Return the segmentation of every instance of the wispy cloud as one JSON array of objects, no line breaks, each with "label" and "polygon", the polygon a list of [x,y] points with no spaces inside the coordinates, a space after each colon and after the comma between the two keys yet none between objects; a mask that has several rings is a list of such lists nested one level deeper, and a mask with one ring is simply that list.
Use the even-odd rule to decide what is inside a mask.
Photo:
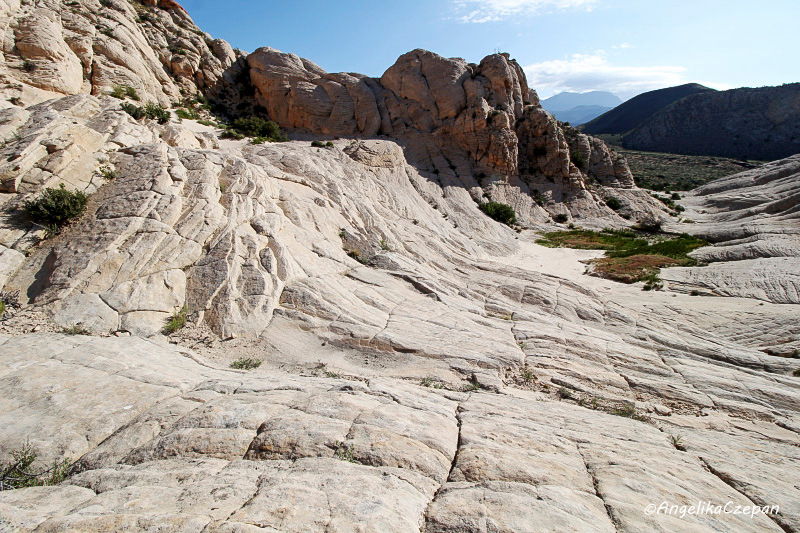
[{"label": "wispy cloud", "polygon": [[532,64],[524,67],[529,86],[536,89],[543,98],[563,91],[582,92],[593,90],[600,90],[613,92],[623,97],[629,97],[650,90],[687,83],[685,76],[686,71],[685,67],[670,65],[648,66],[624,66],[613,64],[604,50],[599,50],[588,54],[575,54],[565,59],[558,59]]},{"label": "wispy cloud", "polygon": [[503,20],[513,17],[543,14],[574,9],[591,10],[599,0],[455,0],[459,21],[467,23],[482,23]]}]

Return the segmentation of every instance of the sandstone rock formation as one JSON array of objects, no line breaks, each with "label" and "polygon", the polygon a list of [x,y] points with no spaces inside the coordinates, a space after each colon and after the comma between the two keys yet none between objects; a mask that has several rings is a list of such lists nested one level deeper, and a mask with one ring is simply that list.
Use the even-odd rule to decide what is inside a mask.
[{"label": "sandstone rock formation", "polygon": [[713,246],[701,248],[692,254],[700,261],[709,266],[668,269],[665,277],[677,288],[731,296],[742,296],[780,303],[800,304],[800,154],[713,182],[690,192],[682,202],[687,208],[684,215],[696,224],[676,224],[676,229],[700,236],[710,241]]},{"label": "sandstone rock formation", "polygon": [[132,1],[122,0],[76,0],[69,2],[54,0],[4,0],[0,5],[0,27],[3,31],[2,60],[0,64],[0,78],[4,83],[2,105],[8,106],[7,100],[29,104],[60,96],[84,93],[99,95],[107,94],[115,85],[132,86],[143,100],[153,100],[165,105],[178,100],[185,94],[203,92],[219,84],[225,72],[241,56],[222,40],[214,40],[197,28],[185,10],[173,1],[163,0]]},{"label": "sandstone rock formation", "polygon": [[[469,64],[460,59],[448,59],[421,49],[404,54],[379,80],[356,74],[329,74],[308,60],[265,47],[247,56],[250,79],[255,91],[255,100],[282,126],[339,136],[354,135],[392,137],[402,144],[409,161],[442,186],[457,184],[474,191],[480,187],[490,198],[511,203],[524,220],[546,220],[547,213],[533,199],[546,206],[551,215],[565,209],[577,217],[614,217],[613,213],[602,203],[602,186],[626,189],[636,213],[654,216],[661,209],[635,188],[626,161],[611,158],[608,148],[599,140],[580,135],[579,147],[570,145],[557,121],[541,108],[536,92],[529,88],[520,66],[506,54],[489,55],[478,64]],[[582,170],[574,165],[571,156],[577,149],[589,164]],[[587,186],[595,180],[601,188]]]}]

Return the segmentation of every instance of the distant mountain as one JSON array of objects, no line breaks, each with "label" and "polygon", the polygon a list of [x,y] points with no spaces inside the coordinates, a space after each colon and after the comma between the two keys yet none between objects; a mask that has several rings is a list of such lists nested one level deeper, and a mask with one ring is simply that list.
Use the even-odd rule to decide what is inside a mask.
[{"label": "distant mountain", "polygon": [[679,86],[651,91],[639,95],[618,106],[584,125],[581,129],[586,134],[622,134],[631,130],[662,108],[680,99],[690,95],[708,92],[714,92],[714,89],[693,83]]},{"label": "distant mountain", "polygon": [[568,123],[572,126],[578,126],[590,121],[613,108],[603,106],[593,105],[581,105],[567,110],[551,112],[559,121]]},{"label": "distant mountain", "polygon": [[621,99],[615,95],[609,92],[599,91],[591,91],[585,93],[563,92],[541,101],[541,104],[544,109],[552,113],[570,110],[576,107],[583,106],[597,106],[609,108],[613,108],[622,103]]},{"label": "distant mountain", "polygon": [[[623,146],[638,150],[657,151],[691,155],[703,155],[765,160],[776,160],[800,153],[800,82],[774,87],[742,88],[725,91],[707,91],[682,98],[659,110],[640,123],[625,135],[622,140]],[[614,110],[592,122],[598,122],[618,110]]]}]

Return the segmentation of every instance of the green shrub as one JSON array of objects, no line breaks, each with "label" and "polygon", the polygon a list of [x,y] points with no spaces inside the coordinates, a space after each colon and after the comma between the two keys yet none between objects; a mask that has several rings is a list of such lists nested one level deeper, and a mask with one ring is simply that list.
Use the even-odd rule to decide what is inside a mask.
[{"label": "green shrub", "polygon": [[171,116],[169,111],[164,108],[160,105],[153,102],[148,102],[145,107],[145,114],[149,119],[156,120],[160,124],[165,124],[170,120]]},{"label": "green shrub", "polygon": [[34,464],[37,458],[37,451],[27,442],[19,449],[11,453],[11,460],[7,463],[0,463],[0,491],[38,486],[47,486],[59,484],[68,476],[71,465],[70,461],[66,459],[60,460],[54,460],[50,468],[38,469],[34,468]]},{"label": "green shrub", "polygon": [[81,216],[85,213],[88,196],[80,190],[68,191],[63,183],[57,188],[47,188],[37,199],[24,201],[23,208],[33,222],[46,227],[54,228],[56,233],[63,227]]},{"label": "green shrub", "polygon": [[264,137],[255,137],[251,139],[251,144],[256,145],[257,145],[263,144],[269,140]]},{"label": "green shrub", "polygon": [[486,202],[478,206],[487,216],[499,222],[510,225],[516,222],[516,214],[512,207],[506,204],[495,202]]},{"label": "green shrub", "polygon": [[176,332],[185,326],[187,317],[188,309],[185,304],[180,310],[175,312],[164,327],[164,332],[169,335]]},{"label": "green shrub", "polygon": [[800,377],[800,368],[799,368],[795,370],[794,369],[793,376],[798,377]]},{"label": "green shrub", "polygon": [[553,218],[555,222],[560,223],[566,223],[568,220],[568,215],[564,213],[558,213],[560,214],[556,214]]},{"label": "green shrub", "polygon": [[91,332],[79,324],[68,327],[62,328],[61,332],[66,335],[72,335],[70,336],[78,335],[82,335],[86,336],[91,334]]},{"label": "green shrub", "polygon": [[573,151],[570,156],[570,160],[575,166],[581,170],[584,170],[586,167],[586,161],[584,156],[581,152]]},{"label": "green shrub", "polygon": [[126,102],[121,104],[122,110],[129,114],[134,120],[139,120],[145,117],[145,109],[130,103]]},{"label": "green shrub", "polygon": [[230,368],[244,370],[249,370],[254,369],[258,367],[262,364],[262,360],[255,359],[242,357],[238,359],[230,364]]},{"label": "green shrub", "polygon": [[176,114],[179,119],[195,120],[199,120],[199,113],[193,109],[188,109],[180,108],[176,110]]},{"label": "green shrub", "polygon": [[248,117],[246,118],[237,118],[231,123],[230,128],[248,137],[263,137],[272,142],[284,142],[289,140],[281,131],[277,123],[260,117]]},{"label": "green shrub", "polygon": [[141,100],[135,88],[129,86],[115,85],[109,95],[115,98],[122,99],[127,97],[137,101]]},{"label": "green shrub", "polygon": [[311,146],[314,147],[324,147],[325,145],[324,143],[318,140],[315,140],[311,142]]},{"label": "green shrub", "polygon": [[130,103],[126,102],[121,104],[121,108],[137,121],[145,117],[152,120],[156,120],[160,124],[165,124],[170,120],[171,116],[169,111],[165,109],[160,105],[153,102],[147,103],[143,108]]},{"label": "green shrub", "polygon": [[329,148],[333,148],[334,146],[333,142],[331,141],[329,141],[325,143],[325,146]]},{"label": "green shrub", "polygon": [[23,69],[27,72],[32,72],[36,70],[36,65],[33,61],[27,60],[26,59],[23,63]]},{"label": "green shrub", "polygon": [[101,165],[98,170],[101,175],[107,180],[111,181],[117,178],[117,174],[115,170],[111,166],[107,165]]},{"label": "green shrub", "polygon": [[622,208],[622,204],[621,202],[618,198],[614,197],[610,197],[605,200],[606,205],[611,209],[615,211],[617,211]]},{"label": "green shrub", "polygon": [[244,134],[237,131],[229,128],[224,131],[220,136],[221,138],[226,139],[242,140],[246,137]]}]

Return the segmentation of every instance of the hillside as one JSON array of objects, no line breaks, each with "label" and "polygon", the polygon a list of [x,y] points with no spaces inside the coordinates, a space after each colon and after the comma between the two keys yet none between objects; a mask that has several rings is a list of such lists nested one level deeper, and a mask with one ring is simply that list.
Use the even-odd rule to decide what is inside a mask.
[{"label": "hillside", "polygon": [[708,155],[746,159],[776,160],[800,153],[800,82],[776,87],[744,88],[718,92],[697,94],[675,102],[661,109],[639,124],[624,136],[622,144],[628,148],[694,155]]},{"label": "hillside", "polygon": [[647,119],[662,108],[689,95],[715,91],[701,85],[692,83],[679,86],[651,91],[638,95],[625,102],[608,112],[585,124],[581,127],[581,131],[590,134],[621,134],[626,133]]},{"label": "hillside", "polygon": [[[4,28],[0,125],[0,532],[329,533],[333,532],[444,533],[733,531],[750,533],[800,531],[800,351],[797,207],[800,178],[797,156],[706,185],[686,196],[686,220],[636,186],[626,160],[600,140],[559,123],[542,108],[521,67],[506,54],[491,54],[476,64],[418,49],[403,54],[379,77],[327,72],[307,58],[265,47],[248,54],[204,33],[174,0],[0,0],[0,26]],[[661,502],[687,506],[699,499],[751,512],[671,515],[649,511]],[[588,274],[600,260],[626,264],[638,276],[627,284]],[[583,238],[574,249],[537,244],[544,233]],[[618,248],[590,247],[601,234]]]}]

